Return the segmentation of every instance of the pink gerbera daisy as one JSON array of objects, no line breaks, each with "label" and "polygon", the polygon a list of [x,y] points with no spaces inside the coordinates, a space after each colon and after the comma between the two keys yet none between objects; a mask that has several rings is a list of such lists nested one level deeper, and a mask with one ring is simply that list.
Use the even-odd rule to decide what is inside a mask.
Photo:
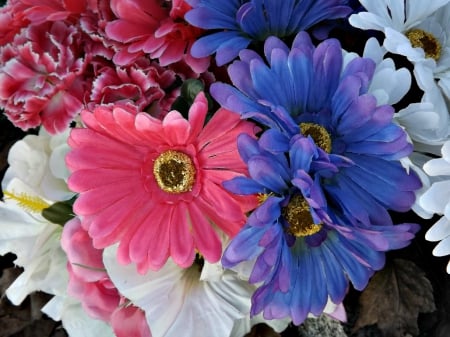
[{"label": "pink gerbera daisy", "polygon": [[193,263],[197,250],[208,262],[216,262],[220,259],[222,248],[218,230],[232,237],[236,234],[245,222],[245,212],[256,206],[254,197],[236,196],[223,189],[222,182],[247,173],[246,168],[237,151],[236,138],[241,133],[254,134],[256,128],[254,124],[240,119],[238,115],[226,109],[219,109],[205,126],[204,124],[208,108],[206,97],[200,92],[190,109],[188,121],[177,111],[170,111],[162,121],[144,113],[133,114],[121,107],[114,108],[99,106],[93,112],[85,111],[81,115],[86,128],[73,129],[69,141],[72,150],[67,157],[67,165],[73,172],[69,180],[69,187],[80,194],[74,205],[75,212],[83,218],[83,226],[88,230],[96,248],[103,248],[119,242],[118,261],[124,264],[135,262],[139,272],[144,273],[149,269],[159,270],[170,256],[180,267],[188,267]]}]

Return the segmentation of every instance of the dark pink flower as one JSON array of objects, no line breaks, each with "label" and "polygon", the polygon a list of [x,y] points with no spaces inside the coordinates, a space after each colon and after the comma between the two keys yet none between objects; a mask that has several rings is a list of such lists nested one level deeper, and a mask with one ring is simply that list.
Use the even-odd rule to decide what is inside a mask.
[{"label": "dark pink flower", "polygon": [[18,0],[18,2],[22,3],[24,6],[23,14],[35,25],[50,21],[60,21],[67,20],[71,17],[76,20],[78,18],[83,14],[89,11],[97,11],[97,0]]},{"label": "dark pink flower", "polygon": [[184,22],[184,13],[191,8],[186,4],[180,1],[173,1],[174,7],[170,8],[170,2],[166,2],[168,7],[161,6],[161,1],[157,0],[111,0],[111,8],[117,18],[106,25],[107,36],[123,44],[117,51],[114,61],[121,66],[133,62],[135,58],[143,54],[148,54],[153,59],[158,59],[159,63],[164,66],[184,60],[198,73],[205,71],[209,65],[209,58],[193,58],[190,53],[191,45],[203,31]]},{"label": "dark pink flower", "polygon": [[173,71],[163,68],[156,63],[151,61],[147,58],[141,57],[131,65],[126,67],[114,67],[111,65],[106,65],[98,71],[98,75],[93,84],[90,98],[89,109],[93,109],[94,105],[106,104],[110,103],[128,105],[135,109],[136,113],[140,111],[146,111],[160,116],[161,105],[168,100],[172,103],[173,101],[169,88],[173,85],[176,79],[176,75]]},{"label": "dark pink flower", "polygon": [[73,118],[82,108],[88,83],[82,76],[89,61],[83,54],[81,34],[74,26],[68,26],[63,22],[50,22],[36,26],[30,26],[14,39],[12,43],[5,46],[0,52],[0,106],[4,108],[7,116],[15,125],[25,130],[36,127],[42,124],[45,129],[52,134],[66,130]]},{"label": "dark pink flower", "polygon": [[24,7],[19,0],[12,0],[5,3],[7,4],[0,8],[0,46],[3,46],[13,41],[15,35],[19,34],[21,30],[29,25],[29,20],[25,16],[23,12]]},{"label": "dark pink flower", "polygon": [[151,337],[150,330],[146,321],[144,312],[135,306],[130,304],[124,297],[122,297],[109,278],[104,268],[102,260],[102,250],[95,249],[92,244],[92,240],[83,228],[79,219],[75,218],[65,224],[61,240],[61,244],[67,255],[68,259],[69,283],[68,290],[68,294],[80,300],[84,310],[93,318],[102,320],[110,323],[117,337]]}]

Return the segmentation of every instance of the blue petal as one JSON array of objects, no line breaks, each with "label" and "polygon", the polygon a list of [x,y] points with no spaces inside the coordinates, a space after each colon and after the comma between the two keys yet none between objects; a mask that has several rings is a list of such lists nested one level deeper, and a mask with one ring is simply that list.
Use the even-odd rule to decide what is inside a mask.
[{"label": "blue petal", "polygon": [[265,187],[269,190],[281,195],[288,189],[287,183],[290,179],[289,172],[286,167],[283,167],[279,162],[273,161],[269,158],[265,156],[258,155],[251,158],[248,163],[248,168],[250,176],[258,183]]},{"label": "blue petal", "polygon": [[341,265],[332,252],[326,245],[321,245],[319,248],[322,254],[322,261],[325,274],[326,284],[329,296],[331,300],[335,303],[340,303],[344,300],[347,290],[348,285],[348,281],[344,275]]},{"label": "blue petal", "polygon": [[245,226],[231,241],[225,250],[222,259],[222,265],[226,268],[230,268],[236,265],[241,262],[251,260],[258,256],[263,248],[258,246],[258,242],[264,233],[263,229],[257,227]]},{"label": "blue petal", "polygon": [[371,268],[364,266],[355,259],[352,253],[334,232],[329,232],[329,240],[324,241],[324,245],[328,247],[332,254],[334,254],[336,258],[340,263],[354,286],[356,290],[363,290],[367,285],[369,278],[373,275],[373,271]]},{"label": "blue petal", "polygon": [[269,129],[263,133],[260,137],[259,142],[260,146],[269,151],[274,152],[289,152],[289,139],[286,134],[283,133],[278,130],[274,129]]},{"label": "blue petal", "polygon": [[222,186],[227,190],[235,194],[245,195],[249,195],[259,193],[264,193],[264,190],[262,186],[258,184],[253,180],[245,177],[236,177],[232,179],[224,182],[223,181]]}]

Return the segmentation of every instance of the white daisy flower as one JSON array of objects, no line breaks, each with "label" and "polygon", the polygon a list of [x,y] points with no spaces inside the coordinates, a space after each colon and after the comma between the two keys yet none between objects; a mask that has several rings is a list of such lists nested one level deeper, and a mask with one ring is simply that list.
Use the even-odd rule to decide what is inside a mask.
[{"label": "white daisy flower", "polygon": [[[450,141],[447,141],[442,148],[442,158],[433,159],[424,164],[424,171],[432,177],[439,177],[439,180],[432,183],[431,187],[423,194],[419,201],[423,208],[433,213],[443,215],[427,232],[425,236],[426,241],[439,242],[432,252],[434,256],[443,256],[450,255]],[[447,267],[447,273],[450,273],[450,261]]]},{"label": "white daisy flower", "polygon": [[450,129],[450,121],[448,109],[443,93],[450,97],[450,0],[433,0],[424,2],[420,0],[393,1],[387,0],[375,1],[361,0],[361,4],[366,8],[367,12],[350,15],[349,22],[355,27],[367,30],[370,29],[382,31],[385,36],[383,45],[389,52],[405,56],[414,66],[414,77],[419,87],[424,93],[421,101],[424,105],[413,105],[400,112],[399,119],[411,129],[407,131],[413,139],[428,144],[442,144],[448,137]]}]

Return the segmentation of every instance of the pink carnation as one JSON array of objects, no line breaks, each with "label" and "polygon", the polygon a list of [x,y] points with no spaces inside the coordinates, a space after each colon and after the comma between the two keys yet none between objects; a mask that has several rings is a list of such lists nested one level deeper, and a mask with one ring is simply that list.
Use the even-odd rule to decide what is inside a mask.
[{"label": "pink carnation", "polygon": [[200,29],[187,24],[184,20],[184,14],[191,8],[181,1],[174,1],[170,9],[171,2],[167,2],[167,7],[161,6],[161,1],[157,0],[111,0],[111,9],[117,18],[105,26],[108,37],[123,44],[118,50],[113,60],[121,66],[133,62],[136,57],[147,54],[153,59],[158,59],[160,64],[164,66],[184,60],[195,72],[200,73],[206,71],[209,65],[209,58],[193,58],[190,51],[192,45],[202,32]]},{"label": "pink carnation", "polygon": [[61,21],[70,19],[72,18],[75,22],[82,15],[89,11],[97,11],[97,0],[19,0],[17,1],[23,4],[23,13],[33,24],[37,25],[49,21]]},{"label": "pink carnation", "polygon": [[218,110],[204,127],[208,106],[204,94],[200,92],[189,112],[189,120],[184,119],[178,111],[172,111],[161,121],[144,113],[134,115],[119,107],[114,108],[98,107],[93,112],[83,111],[82,118],[87,128],[73,129],[68,141],[72,149],[66,158],[67,165],[73,172],[69,180],[69,187],[80,194],[74,205],[75,212],[83,218],[83,223],[97,248],[103,248],[119,242],[118,261],[124,264],[135,262],[140,273],[145,273],[148,269],[159,270],[170,256],[180,267],[189,267],[193,262],[197,250],[207,261],[216,262],[221,258],[222,245],[217,232],[218,228],[232,238],[246,222],[245,212],[255,207],[255,198],[251,196],[236,196],[222,188],[222,182],[247,173],[246,168],[238,153],[236,141],[237,136],[242,133],[253,135],[256,130],[255,124],[240,119],[239,115],[224,109]]},{"label": "pink carnation", "polygon": [[53,134],[66,130],[75,115],[82,109],[86,83],[82,76],[88,61],[83,56],[83,51],[80,46],[80,35],[77,29],[62,22],[50,22],[37,26],[30,26],[14,39],[14,42],[6,46],[1,50],[0,59],[0,106],[4,108],[7,116],[15,125],[25,130],[36,127],[42,124],[47,131]]},{"label": "pink carnation", "polygon": [[176,79],[176,75],[173,71],[162,68],[156,62],[152,62],[148,59],[143,57],[135,61],[133,65],[126,67],[113,67],[106,65],[98,71],[99,74],[93,84],[89,107],[93,109],[93,105],[107,104],[111,103],[129,105],[139,111],[155,112],[156,116],[160,114],[161,104],[168,100],[172,103],[174,98],[170,94],[169,87],[173,86]]},{"label": "pink carnation", "polygon": [[91,317],[105,321],[110,323],[117,337],[126,337],[130,336],[141,337],[152,337],[143,311],[135,306],[128,304],[126,299],[121,296],[105,272],[102,260],[102,250],[95,249],[92,244],[92,240],[87,233],[82,227],[79,219],[75,218],[67,223],[64,228],[61,240],[61,245],[67,254],[68,260],[69,282],[68,293],[75,298],[79,299],[84,309]]}]

